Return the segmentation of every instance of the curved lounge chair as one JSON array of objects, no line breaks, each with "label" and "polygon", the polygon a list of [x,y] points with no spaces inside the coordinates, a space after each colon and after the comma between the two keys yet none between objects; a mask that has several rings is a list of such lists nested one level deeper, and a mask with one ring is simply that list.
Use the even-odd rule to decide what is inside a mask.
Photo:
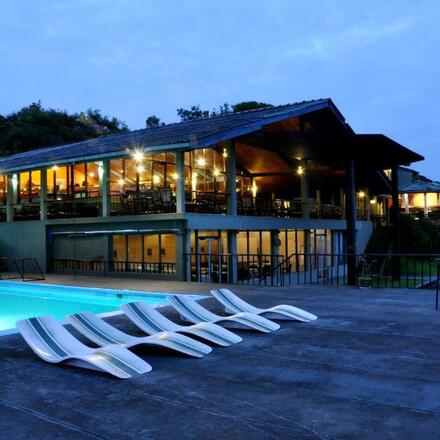
[{"label": "curved lounge chair", "polygon": [[83,344],[72,335],[56,320],[51,315],[20,320],[16,322],[16,327],[30,347],[40,358],[51,363],[58,363],[62,362],[81,367],[106,372],[122,379],[134,377],[151,371],[152,367],[146,362],[125,348],[117,345],[109,345],[103,348],[93,349]]},{"label": "curved lounge chair", "polygon": [[223,322],[228,323],[239,324],[245,327],[267,333],[276,330],[280,328],[279,324],[257,315],[245,312],[227,316],[216,315],[203,307],[187,295],[173,295],[169,297],[170,304],[180,313],[182,319],[195,323],[209,322],[214,323]]},{"label": "curved lounge chair", "polygon": [[243,339],[234,333],[222,327],[212,323],[206,322],[202,322],[194,325],[184,326],[177,324],[167,318],[153,307],[146,303],[142,302],[134,302],[121,305],[121,308],[127,317],[138,327],[147,334],[153,335],[159,332],[168,331],[193,335],[214,343],[221,346],[228,346],[242,341]]},{"label": "curved lounge chair", "polygon": [[268,314],[273,319],[287,319],[296,320],[304,322],[309,322],[317,319],[317,316],[302,309],[289,305],[277,305],[273,307],[265,309],[257,308],[246,302],[240,298],[228,289],[219,289],[211,290],[211,294],[220,302],[224,305],[227,312],[234,313],[247,312],[259,315]]},{"label": "curved lounge chair", "polygon": [[128,348],[143,344],[148,345],[164,347],[195,357],[202,357],[212,351],[211,347],[198,341],[196,341],[188,337],[172,332],[163,332],[152,336],[138,337],[127,334],[109,324],[97,316],[90,312],[85,312],[74,314],[67,317],[70,323],[81,333],[89,339],[101,346],[112,344],[119,344]]}]

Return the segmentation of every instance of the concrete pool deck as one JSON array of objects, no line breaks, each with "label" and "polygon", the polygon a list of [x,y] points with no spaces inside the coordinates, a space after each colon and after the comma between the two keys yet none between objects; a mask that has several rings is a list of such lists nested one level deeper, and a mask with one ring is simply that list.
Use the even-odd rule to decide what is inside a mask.
[{"label": "concrete pool deck", "polygon": [[[270,439],[393,439],[440,438],[440,350],[437,343],[440,336],[440,312],[434,312],[434,292],[399,289],[376,289],[328,288],[310,286],[287,289],[239,287],[240,294],[257,305],[291,303],[317,314],[320,319],[308,324],[291,322],[281,323],[281,330],[268,335],[240,330],[245,342],[226,348],[217,348],[205,358],[197,360],[149,349],[135,350],[153,366],[152,372],[136,379],[121,381],[96,372],[65,366],[55,366],[40,361],[18,335],[3,336],[0,343],[0,425],[2,434],[11,439],[45,438],[82,439],[102,438],[123,439],[217,438]],[[82,277],[69,281],[72,277],[53,276],[47,282],[105,287],[136,289],[136,285],[145,290],[208,293],[207,285]],[[121,316],[108,320],[130,333],[137,334],[136,328]],[[221,310],[212,298],[204,302],[214,310]],[[169,309],[165,309],[169,316],[177,316]]]}]

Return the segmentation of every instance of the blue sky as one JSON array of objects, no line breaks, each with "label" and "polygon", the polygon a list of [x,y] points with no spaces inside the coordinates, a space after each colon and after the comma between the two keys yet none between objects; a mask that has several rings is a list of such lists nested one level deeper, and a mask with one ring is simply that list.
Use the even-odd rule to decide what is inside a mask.
[{"label": "blue sky", "polygon": [[53,0],[38,1],[22,0],[0,0],[0,114],[6,114],[39,99],[43,105],[70,111],[81,111],[91,107],[124,120],[131,129],[142,128],[148,115],[155,114],[167,122],[177,121],[176,108],[198,104],[209,109],[225,102],[233,103],[243,100],[258,100],[278,104],[330,96],[357,132],[383,133],[426,156],[428,160],[414,166],[431,178],[440,179],[440,25],[440,3],[436,1],[367,1],[221,0]]}]

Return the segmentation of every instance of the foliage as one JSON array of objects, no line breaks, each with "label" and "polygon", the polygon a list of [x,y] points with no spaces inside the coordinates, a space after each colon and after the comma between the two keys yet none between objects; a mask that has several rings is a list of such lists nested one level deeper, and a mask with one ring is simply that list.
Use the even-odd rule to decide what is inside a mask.
[{"label": "foliage", "polygon": [[161,122],[160,118],[155,115],[150,115],[152,116],[147,117],[146,122],[146,127],[149,128],[154,128],[156,127],[166,125],[162,122]]},{"label": "foliage", "polygon": [[438,247],[438,235],[436,226],[432,222],[427,219],[422,218],[418,220],[406,215],[401,215],[401,252],[406,253],[424,253],[435,252]]},{"label": "foliage", "polygon": [[105,134],[119,133],[127,131],[127,126],[116,118],[110,118],[101,114],[99,110],[90,109],[85,112],[70,114],[64,111],[44,107],[38,102],[25,107],[18,111],[5,116],[0,116],[0,155],[7,155],[42,147],[90,139]]},{"label": "foliage", "polygon": [[177,113],[181,120],[182,121],[190,121],[205,118],[218,116],[245,111],[264,108],[270,108],[274,105],[255,101],[244,101],[231,105],[225,103],[219,106],[217,110],[215,107],[212,111],[206,110],[202,110],[199,105],[193,106],[189,109],[185,109],[181,108],[177,109]]}]

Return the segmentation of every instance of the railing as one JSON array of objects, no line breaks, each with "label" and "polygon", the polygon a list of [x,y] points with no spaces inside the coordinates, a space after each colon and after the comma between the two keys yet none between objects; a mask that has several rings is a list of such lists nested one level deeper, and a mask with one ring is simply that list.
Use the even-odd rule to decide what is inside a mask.
[{"label": "railing", "polygon": [[172,262],[143,262],[121,261],[82,260],[72,259],[52,259],[50,263],[50,267],[52,271],[67,272],[86,272],[100,273],[104,275],[108,273],[127,273],[150,274],[155,274],[174,275],[176,272],[176,263]]},{"label": "railing", "polygon": [[14,219],[15,221],[32,220],[40,220],[40,206],[39,202],[37,203],[26,203],[13,205]]},{"label": "railing", "polygon": [[228,195],[224,193],[214,192],[186,191],[185,196],[185,204],[187,212],[198,213],[225,214],[227,213],[227,201]]},{"label": "railing", "polygon": [[127,192],[110,195],[110,207],[111,215],[138,215],[158,213],[167,213],[176,211],[175,197],[174,196],[169,188],[161,188],[161,189],[139,192]]},{"label": "railing", "polygon": [[44,280],[45,278],[37,261],[35,258],[4,257],[0,257],[0,279],[7,280],[21,279],[23,281],[31,281]]},{"label": "railing", "polygon": [[101,215],[102,209],[102,196],[86,196],[84,197],[65,197],[53,200],[46,200],[47,218],[51,219],[85,217],[97,217]]},{"label": "railing", "polygon": [[2,222],[6,221],[7,217],[6,210],[6,206],[4,205],[0,205],[0,222]]},{"label": "railing", "polygon": [[[437,262],[440,258],[440,254],[378,254],[356,255],[325,253],[297,253],[284,258],[279,255],[241,254],[193,254],[186,254],[187,271],[191,281],[245,284],[271,286],[287,286],[311,284],[346,285],[348,280],[348,259],[353,259],[356,270],[356,279],[359,287],[392,288],[435,288],[438,279],[437,270]],[[236,271],[235,278],[232,274]]]}]

